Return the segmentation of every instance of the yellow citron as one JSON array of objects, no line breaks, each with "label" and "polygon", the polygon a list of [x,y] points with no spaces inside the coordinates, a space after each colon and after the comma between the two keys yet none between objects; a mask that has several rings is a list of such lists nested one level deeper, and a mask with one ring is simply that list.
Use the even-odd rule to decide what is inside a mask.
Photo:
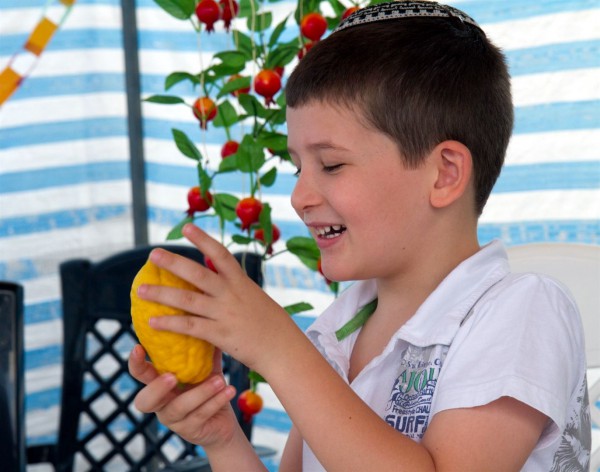
[{"label": "yellow citron", "polygon": [[181,315],[185,313],[181,310],[140,299],[137,294],[138,287],[142,284],[149,284],[167,286],[197,291],[197,288],[167,271],[160,268],[148,260],[135,277],[131,289],[131,313],[134,330],[156,369],[160,374],[168,372],[175,374],[180,384],[196,384],[208,377],[212,370],[214,346],[207,342],[187,335],[164,331],[155,330],[148,325],[149,317]]}]

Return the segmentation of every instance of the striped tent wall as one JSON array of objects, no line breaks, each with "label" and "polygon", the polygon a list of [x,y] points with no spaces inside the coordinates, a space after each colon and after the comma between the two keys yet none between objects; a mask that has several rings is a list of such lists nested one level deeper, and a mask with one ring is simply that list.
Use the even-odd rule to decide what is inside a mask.
[{"label": "striped tent wall", "polygon": [[[25,291],[25,342],[27,442],[32,444],[55,440],[60,401],[62,322],[58,265],[64,260],[81,257],[100,258],[133,246],[133,233],[125,86],[120,4],[116,1],[80,1],[74,3],[69,14],[60,24],[65,5],[57,0],[3,0],[0,4],[0,72],[10,64],[23,78],[19,86],[0,107],[0,279],[22,283]],[[58,26],[40,54],[33,59],[24,48],[39,24],[48,21]]]},{"label": "striped tent wall", "polygon": [[[66,259],[80,256],[98,258],[133,246],[133,235],[120,3],[115,0],[77,0],[21,85],[0,108],[0,279],[19,281],[25,285],[27,438],[29,445],[55,437],[60,387],[61,313],[57,264]],[[596,0],[542,0],[535,2],[511,0],[466,0],[449,2],[473,16],[507,55],[513,80],[516,123],[505,167],[481,219],[480,243],[500,237],[508,246],[548,240],[599,244],[600,176],[600,3]],[[143,103],[143,120],[146,181],[150,243],[164,242],[168,231],[184,216],[187,189],[197,183],[194,163],[179,153],[171,137],[171,128],[181,129],[194,139],[203,155],[216,167],[225,135],[221,129],[211,127],[202,134],[188,107]],[[137,0],[142,97],[163,92],[164,77],[176,70],[196,72],[209,63],[213,52],[232,48],[231,38],[220,30],[197,38],[189,24],[169,17],[150,0]],[[303,329],[334,299],[322,279],[306,270],[293,256],[282,254],[266,264],[266,291],[282,304],[308,300],[315,308],[295,319]],[[64,6],[58,1],[0,0],[0,72],[20,53],[41,17],[59,18]],[[281,163],[276,185],[263,191],[262,197],[271,204],[275,223],[281,228],[283,238],[308,234],[291,209],[288,196],[294,184],[293,169]],[[268,386],[260,385],[267,407],[256,418],[254,442],[282,448],[291,422]],[[216,182],[218,190],[244,195],[249,184],[228,174]],[[275,23],[293,11],[294,2],[275,2]],[[201,219],[197,223],[216,235],[218,231],[215,219]],[[192,101],[195,91],[177,86],[171,92]],[[278,456],[267,465],[276,471]],[[235,24],[245,30],[243,20]]]}]

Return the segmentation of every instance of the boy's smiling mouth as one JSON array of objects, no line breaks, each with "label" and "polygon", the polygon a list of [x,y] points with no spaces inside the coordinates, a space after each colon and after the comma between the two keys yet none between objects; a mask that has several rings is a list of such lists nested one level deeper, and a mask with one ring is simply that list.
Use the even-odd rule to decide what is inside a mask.
[{"label": "boy's smiling mouth", "polygon": [[314,231],[318,238],[322,238],[329,239],[334,238],[340,235],[347,230],[344,225],[332,225],[330,226],[326,226],[314,227]]}]

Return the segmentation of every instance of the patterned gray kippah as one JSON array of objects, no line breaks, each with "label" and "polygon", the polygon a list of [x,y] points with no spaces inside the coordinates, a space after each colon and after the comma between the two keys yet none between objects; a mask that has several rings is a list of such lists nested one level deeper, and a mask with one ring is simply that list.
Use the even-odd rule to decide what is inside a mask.
[{"label": "patterned gray kippah", "polygon": [[431,1],[391,1],[393,2],[381,3],[366,7],[356,11],[341,22],[333,32],[336,32],[357,25],[395,19],[421,17],[434,17],[457,18],[462,22],[467,23],[480,28],[478,24],[473,19],[463,12],[453,7],[441,4]]}]

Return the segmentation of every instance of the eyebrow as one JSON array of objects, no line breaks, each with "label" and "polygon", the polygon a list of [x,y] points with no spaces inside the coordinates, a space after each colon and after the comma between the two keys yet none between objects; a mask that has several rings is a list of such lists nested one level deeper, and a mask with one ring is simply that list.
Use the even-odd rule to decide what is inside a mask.
[{"label": "eyebrow", "polygon": [[[308,145],[308,150],[311,151],[331,150],[336,151],[349,151],[349,149],[341,145],[337,145],[330,141],[321,141],[313,143]],[[297,154],[292,148],[288,146],[288,152]]]}]

